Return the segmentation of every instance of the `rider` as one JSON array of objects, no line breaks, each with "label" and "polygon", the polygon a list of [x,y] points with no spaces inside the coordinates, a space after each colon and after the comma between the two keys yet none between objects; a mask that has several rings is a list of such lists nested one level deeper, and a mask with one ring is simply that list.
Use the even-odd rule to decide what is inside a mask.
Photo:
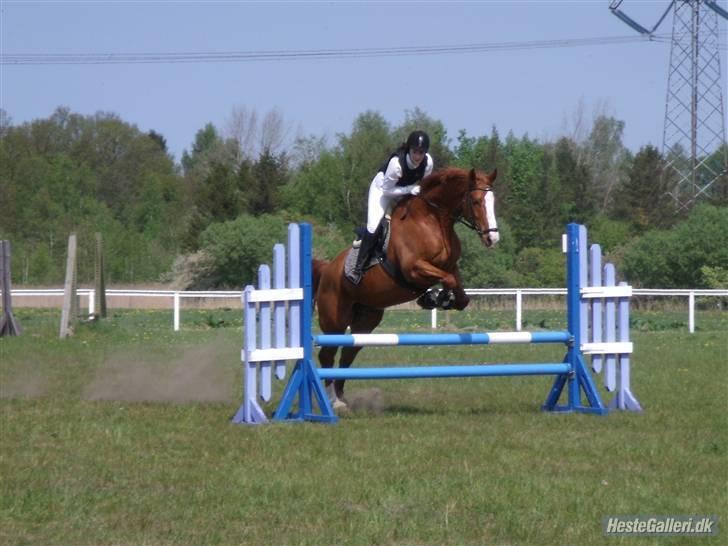
[{"label": "rider", "polygon": [[389,206],[394,204],[405,195],[418,195],[420,190],[419,181],[432,173],[434,162],[428,152],[430,143],[430,139],[427,133],[417,129],[411,133],[407,139],[389,158],[381,167],[371,182],[368,197],[367,229],[362,236],[357,260],[352,274],[356,285],[360,282],[363,268],[376,242],[375,234],[381,220]]}]

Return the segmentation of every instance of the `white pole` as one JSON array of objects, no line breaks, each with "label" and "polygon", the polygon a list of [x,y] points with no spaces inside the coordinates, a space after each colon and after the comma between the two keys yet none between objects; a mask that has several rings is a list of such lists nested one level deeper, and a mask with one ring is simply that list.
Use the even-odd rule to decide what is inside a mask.
[{"label": "white pole", "polygon": [[695,296],[694,291],[690,291],[689,294],[689,332],[694,334],[695,326]]},{"label": "white pole", "polygon": [[431,311],[431,329],[437,329],[437,310],[438,309],[434,308]]},{"label": "white pole", "polygon": [[516,294],[516,331],[521,331],[522,327],[522,291],[517,289]]},{"label": "white pole", "polygon": [[180,327],[180,299],[179,292],[174,292],[174,331],[179,331]]},{"label": "white pole", "polygon": [[88,313],[89,317],[92,317],[95,313],[95,289],[91,289],[89,292],[88,299]]}]

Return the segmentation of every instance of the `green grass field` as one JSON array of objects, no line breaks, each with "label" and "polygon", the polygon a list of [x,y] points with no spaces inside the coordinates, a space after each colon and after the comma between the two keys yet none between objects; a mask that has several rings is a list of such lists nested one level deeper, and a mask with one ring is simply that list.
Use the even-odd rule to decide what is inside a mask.
[{"label": "green grass field", "polygon": [[[171,312],[119,311],[100,323],[79,324],[73,339],[57,340],[58,310],[19,310],[16,315],[24,328],[22,337],[0,339],[0,485],[0,544],[15,545],[238,545],[456,545],[727,544],[728,528],[728,313],[700,311],[696,334],[688,334],[684,314],[635,313],[634,322],[633,389],[646,411],[642,414],[613,413],[605,417],[545,414],[539,410],[551,384],[547,377],[348,382],[347,394],[358,409],[342,417],[339,425],[291,424],[254,427],[232,425],[229,421],[240,403],[241,316],[235,311],[185,311],[181,333],[171,332]],[[359,364],[539,361],[562,358],[563,348],[548,346],[495,346],[491,347],[371,348],[361,352]],[[671,537],[649,538],[603,536],[602,517],[633,514],[718,515],[719,536],[706,538]],[[512,312],[472,311],[440,317],[445,328],[512,330]],[[428,331],[429,314],[391,311],[379,331]],[[525,316],[529,329],[565,327],[560,312],[532,311]]]}]

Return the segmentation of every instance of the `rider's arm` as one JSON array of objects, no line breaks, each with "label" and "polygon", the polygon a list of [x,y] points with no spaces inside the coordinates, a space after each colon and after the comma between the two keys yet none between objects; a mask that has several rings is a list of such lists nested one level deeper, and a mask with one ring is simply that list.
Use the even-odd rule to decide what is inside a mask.
[{"label": "rider's arm", "polygon": [[393,157],[390,161],[384,174],[381,184],[382,193],[387,196],[399,196],[409,194],[416,184],[405,186],[396,186],[397,182],[402,178],[402,170],[398,157]]},{"label": "rider's arm", "polygon": [[431,156],[427,152],[425,155],[426,165],[425,170],[424,177],[429,176],[433,171],[434,165],[434,161]]}]

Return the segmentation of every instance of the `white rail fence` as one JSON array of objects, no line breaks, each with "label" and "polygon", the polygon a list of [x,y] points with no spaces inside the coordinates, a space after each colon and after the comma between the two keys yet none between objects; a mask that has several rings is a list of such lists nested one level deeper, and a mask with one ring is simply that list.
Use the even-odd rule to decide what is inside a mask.
[{"label": "white rail fence", "polygon": [[[107,298],[156,298],[169,301],[173,311],[173,331],[180,331],[181,299],[225,299],[234,301],[235,308],[241,308],[242,291],[194,291],[106,289]],[[479,299],[494,296],[500,297],[509,296],[515,298],[515,327],[518,332],[522,330],[523,300],[524,296],[532,297],[539,296],[566,296],[566,289],[556,288],[515,288],[511,289],[467,289],[466,293]],[[718,289],[636,289],[632,291],[633,296],[687,298],[688,326],[690,333],[695,332],[695,297],[707,297],[724,298],[728,297],[728,290]],[[11,289],[12,298],[59,298],[59,307],[63,297],[63,289]],[[87,298],[88,314],[95,315],[95,289],[78,288],[78,296]],[[431,312],[431,328],[436,330],[438,322],[438,312],[434,308]],[[33,307],[32,303],[16,301],[14,307]],[[116,307],[112,299],[108,307]],[[134,308],[134,304],[124,306]]]}]

